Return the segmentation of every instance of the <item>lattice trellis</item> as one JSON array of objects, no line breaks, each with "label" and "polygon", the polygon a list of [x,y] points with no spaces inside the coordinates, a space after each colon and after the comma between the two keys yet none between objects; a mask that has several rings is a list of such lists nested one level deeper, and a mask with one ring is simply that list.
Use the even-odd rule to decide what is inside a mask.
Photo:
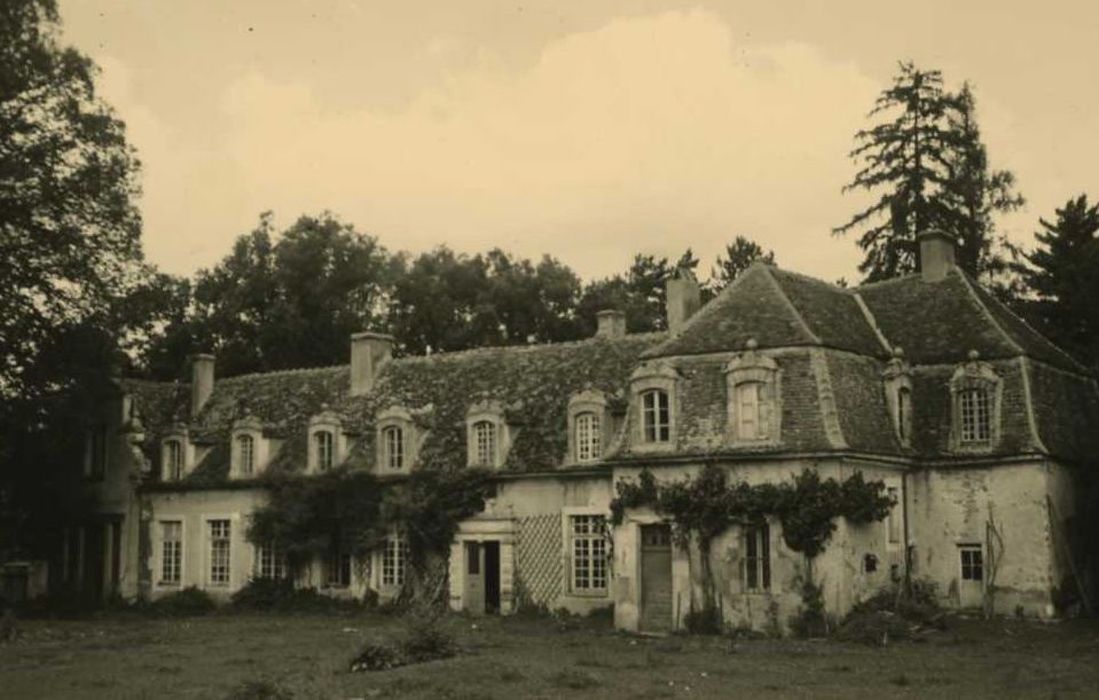
[{"label": "lattice trellis", "polygon": [[552,606],[561,592],[564,572],[562,558],[562,522],[559,514],[523,517],[517,520],[516,567],[517,594],[521,596],[520,605],[525,604]]}]

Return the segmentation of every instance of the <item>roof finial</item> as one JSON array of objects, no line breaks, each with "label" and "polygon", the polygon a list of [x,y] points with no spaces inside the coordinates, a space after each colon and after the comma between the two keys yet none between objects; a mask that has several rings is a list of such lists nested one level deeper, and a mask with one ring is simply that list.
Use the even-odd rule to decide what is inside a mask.
[{"label": "roof finial", "polygon": [[758,344],[755,338],[751,336],[745,343],[745,347],[747,351],[752,351],[757,350]]},{"label": "roof finial", "polygon": [[968,353],[968,359],[972,362],[976,362],[980,357],[980,353],[975,349],[970,349]]}]

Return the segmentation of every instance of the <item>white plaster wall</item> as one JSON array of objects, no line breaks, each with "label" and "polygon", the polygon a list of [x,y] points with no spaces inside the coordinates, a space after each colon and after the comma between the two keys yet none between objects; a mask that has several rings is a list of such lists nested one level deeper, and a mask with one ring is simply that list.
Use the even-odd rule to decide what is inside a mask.
[{"label": "white plaster wall", "polygon": [[[911,523],[911,541],[915,548],[912,576],[931,580],[938,584],[943,604],[958,607],[958,586],[961,573],[957,548],[960,543],[988,541],[986,523],[992,520],[1003,537],[1002,555],[995,578],[994,611],[1012,615],[1019,606],[1025,614],[1046,617],[1052,615],[1053,551],[1046,498],[1049,491],[1046,466],[1041,460],[1030,463],[951,470],[929,469],[911,474],[908,483],[909,511]],[[986,544],[985,563],[989,570],[988,548]]]},{"label": "white plaster wall", "polygon": [[[254,571],[255,549],[247,539],[246,532],[252,512],[266,501],[266,494],[260,489],[197,491],[173,493],[154,493],[148,495],[149,513],[148,523],[151,546],[149,568],[152,576],[150,596],[156,598],[192,585],[204,590],[217,599],[225,600],[247,583]],[[209,582],[208,520],[213,519],[230,519],[230,581],[228,585],[214,585]],[[182,522],[183,542],[181,581],[179,585],[164,585],[160,584],[162,540],[160,524],[161,520],[177,520]]]}]

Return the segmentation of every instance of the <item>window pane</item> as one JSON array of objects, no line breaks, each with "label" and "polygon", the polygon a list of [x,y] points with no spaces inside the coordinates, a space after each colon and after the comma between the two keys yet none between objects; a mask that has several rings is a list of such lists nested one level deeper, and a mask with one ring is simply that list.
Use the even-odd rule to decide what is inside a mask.
[{"label": "window pane", "polygon": [[607,585],[607,551],[604,533],[605,517],[600,515],[571,515],[572,547],[572,587],[574,591],[587,591],[600,592],[605,590]]},{"label": "window pane", "polygon": [[230,520],[211,520],[209,522],[210,582],[215,585],[225,585],[229,583],[230,577]]},{"label": "window pane", "polygon": [[162,541],[161,562],[161,583],[170,584],[176,584],[180,582],[181,575],[182,549],[182,523],[178,521],[162,521],[161,526]]}]

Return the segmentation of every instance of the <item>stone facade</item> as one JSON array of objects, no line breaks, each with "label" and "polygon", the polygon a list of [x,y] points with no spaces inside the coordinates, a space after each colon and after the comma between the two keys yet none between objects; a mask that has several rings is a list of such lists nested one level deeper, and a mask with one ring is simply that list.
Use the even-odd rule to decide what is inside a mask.
[{"label": "stone facade", "polygon": [[[526,605],[584,613],[613,606],[616,625],[627,630],[679,628],[702,599],[700,551],[668,540],[664,516],[646,509],[628,510],[620,526],[608,522],[616,484],[649,470],[661,481],[684,479],[716,464],[735,482],[781,483],[808,469],[841,481],[856,472],[883,483],[897,503],[885,521],[859,525],[840,520],[826,549],[811,564],[829,613],[841,616],[862,598],[909,577],[935,583],[945,605],[1049,617],[1091,593],[1088,557],[1078,532],[1099,426],[1099,393],[1083,368],[1031,330],[954,267],[943,252],[944,269],[849,290],[758,264],[697,312],[692,279],[675,279],[672,333],[625,334],[618,314],[607,314],[596,338],[572,343],[478,350],[421,357],[391,358],[391,338],[374,332],[353,338],[351,366],[213,379],[209,356],[197,358],[195,387],[123,380],[88,426],[105,434],[105,470],[94,474],[92,456],[85,466],[100,506],[98,520],[70,533],[59,571],[70,584],[96,584],[101,595],[156,597],[192,584],[223,598],[258,576],[278,570],[271,553],[246,540],[248,520],[265,499],[264,474],[309,475],[330,469],[365,470],[397,480],[418,469],[461,469],[482,461],[498,472],[497,492],[483,512],[461,523],[448,555],[449,601],[453,609],[508,614]],[[710,555],[717,603],[729,626],[780,627],[799,609],[807,562],[783,543],[781,522],[772,518],[765,529],[732,527],[713,542]],[[319,561],[294,573],[296,583],[339,596],[396,595],[402,558],[395,544],[360,561]],[[234,441],[245,433],[251,440],[243,458]],[[180,459],[178,480],[167,461]]]}]

